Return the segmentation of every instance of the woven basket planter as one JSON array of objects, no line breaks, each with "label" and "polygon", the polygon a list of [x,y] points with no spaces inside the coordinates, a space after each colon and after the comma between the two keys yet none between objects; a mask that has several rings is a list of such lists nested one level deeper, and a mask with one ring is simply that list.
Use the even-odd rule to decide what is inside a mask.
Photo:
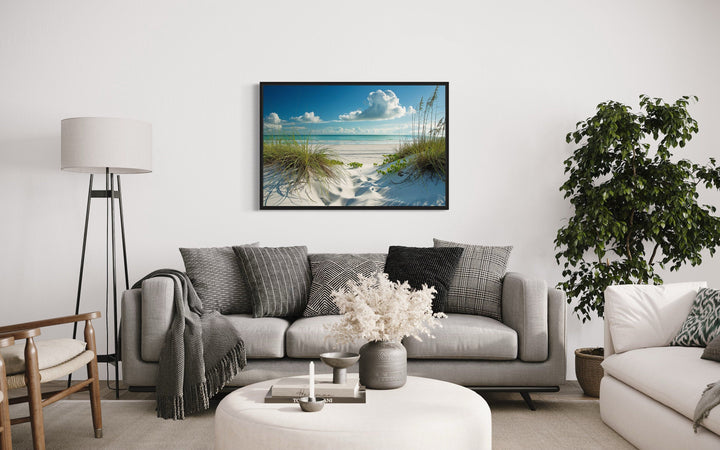
[{"label": "woven basket planter", "polygon": [[600,387],[600,383],[604,373],[601,364],[604,358],[603,347],[598,348],[582,348],[575,350],[575,370],[577,379],[585,394],[592,397],[599,397]]}]

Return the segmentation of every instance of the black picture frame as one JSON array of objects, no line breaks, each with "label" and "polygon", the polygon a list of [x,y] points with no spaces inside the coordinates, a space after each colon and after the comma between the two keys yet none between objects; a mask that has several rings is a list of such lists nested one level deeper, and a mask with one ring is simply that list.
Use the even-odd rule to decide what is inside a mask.
[{"label": "black picture frame", "polygon": [[[259,210],[291,210],[296,209],[337,210],[369,209],[404,210],[449,210],[449,81],[431,82],[418,81],[402,82],[293,82],[273,81],[259,83],[259,151]],[[403,99],[394,93],[393,88],[398,91],[420,90],[427,86],[428,95],[438,91],[437,99],[442,99],[444,104],[440,105],[432,104],[434,119],[427,128],[435,131],[433,136],[422,134],[427,139],[444,139],[444,169],[441,176],[426,175],[410,178],[407,174],[410,170],[399,169],[389,176],[396,177],[406,176],[405,180],[400,183],[385,182],[384,192],[395,192],[396,186],[401,186],[416,195],[428,195],[427,199],[421,198],[412,202],[400,196],[386,200],[371,199],[369,203],[357,196],[328,204],[301,200],[306,197],[301,193],[293,196],[276,194],[285,190],[287,185],[276,181],[279,165],[265,164],[265,150],[278,149],[277,145],[287,142],[314,142],[318,139],[329,139],[334,136],[341,140],[350,135],[359,140],[375,138],[382,139],[386,135],[388,140],[393,136],[398,138],[398,149],[402,139],[410,143],[416,134],[371,134],[362,130],[366,134],[348,135],[320,134],[314,135],[309,131],[304,135],[298,134],[298,130],[306,127],[296,125],[315,125],[328,123],[363,122],[358,117],[378,115],[383,113],[376,113],[381,98],[386,111],[405,111],[396,118],[401,118],[408,114],[422,114],[421,104],[402,104]],[[363,87],[367,88],[367,96],[364,105],[366,109],[359,108],[330,121],[321,121],[321,115],[315,116],[313,105],[293,104],[294,98],[300,99],[310,95],[309,92],[340,92],[344,88],[348,91],[359,92]],[[283,102],[289,105],[288,110],[295,107],[294,112],[299,115],[291,118],[286,111],[286,120],[270,109]],[[389,123],[391,119],[371,119],[363,121],[381,125],[383,120]],[[292,134],[278,131],[286,124],[294,130]],[[380,164],[376,161],[372,163],[376,172],[387,165]],[[283,99],[279,102],[265,104],[271,97]],[[339,165],[344,154],[332,153],[339,156],[334,162]],[[283,92],[300,94],[282,96]],[[371,99],[372,95],[377,95],[374,105]],[[436,118],[439,113],[443,114],[442,121]],[[370,172],[369,162],[364,171]],[[337,97],[322,97],[329,104],[328,98]],[[422,187],[411,183],[422,183]],[[423,97],[423,101],[427,102],[428,97]],[[376,205],[378,201],[387,203]],[[380,145],[372,143],[378,147],[385,148]],[[380,90],[384,95],[377,94]],[[401,125],[407,127],[407,122]],[[359,107],[356,103],[353,108]],[[444,182],[444,187],[439,185]]]}]

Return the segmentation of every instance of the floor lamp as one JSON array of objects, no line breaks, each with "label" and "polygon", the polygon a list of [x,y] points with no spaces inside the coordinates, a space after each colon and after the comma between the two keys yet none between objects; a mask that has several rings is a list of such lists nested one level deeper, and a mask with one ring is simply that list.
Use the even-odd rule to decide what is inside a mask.
[{"label": "floor lamp", "polygon": [[[116,251],[115,202],[117,201],[119,212],[125,282],[125,290],[129,287],[124,224],[120,178],[119,174],[151,173],[152,165],[152,132],[150,123],[127,119],[90,117],[65,119],[61,121],[61,170],[90,174],[76,302],[74,314],[79,314],[91,202],[94,199],[105,199],[110,216],[110,222],[106,232],[106,247],[111,246],[111,262],[106,261],[106,274],[112,269],[113,328],[114,354],[98,355],[98,361],[112,364],[115,368],[115,397],[119,399],[118,322],[118,309]],[[94,173],[105,174],[105,190],[93,190],[93,177]],[[73,340],[77,333],[77,323],[73,330]],[[106,295],[106,310],[110,306]]]}]

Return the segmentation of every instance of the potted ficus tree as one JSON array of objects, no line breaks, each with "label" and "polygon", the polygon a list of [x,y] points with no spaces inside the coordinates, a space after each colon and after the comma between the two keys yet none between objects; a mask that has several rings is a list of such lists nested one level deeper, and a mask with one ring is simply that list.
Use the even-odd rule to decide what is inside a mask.
[{"label": "potted ficus tree", "polygon": [[[702,260],[702,251],[707,249],[712,256],[720,241],[720,222],[714,206],[699,204],[698,187],[720,189],[720,170],[712,157],[706,166],[673,157],[671,150],[684,147],[698,131],[697,123],[686,110],[692,98],[685,96],[670,104],[641,94],[639,112],[634,112],[629,106],[613,101],[601,103],[592,117],[578,123],[575,131],[568,133],[566,140],[579,146],[564,163],[568,178],[560,189],[570,201],[574,210],[566,225],[559,229],[555,241],[557,262],[563,266],[563,280],[557,286],[566,292],[568,303],[574,304],[574,312],[584,322],[595,316],[603,318],[605,287],[615,284],[662,284],[662,278],[657,269],[677,270],[685,264],[698,265]],[[598,396],[601,375],[602,348],[576,350],[576,372],[580,385],[587,394]]]}]

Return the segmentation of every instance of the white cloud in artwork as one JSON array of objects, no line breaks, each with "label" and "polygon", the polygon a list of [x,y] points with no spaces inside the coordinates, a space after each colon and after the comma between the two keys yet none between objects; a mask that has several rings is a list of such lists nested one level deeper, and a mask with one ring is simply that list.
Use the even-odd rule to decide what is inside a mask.
[{"label": "white cloud in artwork", "polygon": [[274,130],[278,130],[282,129],[282,121],[277,113],[272,112],[263,120],[263,126],[264,130],[272,131]]},{"label": "white cloud in artwork", "polygon": [[299,122],[312,123],[317,123],[321,122],[321,118],[318,116],[316,116],[314,112],[305,112],[304,114],[296,117],[291,117],[291,120]]},{"label": "white cloud in artwork", "polygon": [[392,90],[379,90],[371,92],[367,98],[368,106],[364,111],[359,109],[339,116],[339,119],[345,121],[368,120],[384,120],[398,118],[403,116],[408,112],[406,108],[400,105],[400,100]]},{"label": "white cloud in artwork", "polygon": [[274,112],[272,112],[266,117],[265,122],[267,124],[271,124],[278,125],[282,122],[278,114]]}]

